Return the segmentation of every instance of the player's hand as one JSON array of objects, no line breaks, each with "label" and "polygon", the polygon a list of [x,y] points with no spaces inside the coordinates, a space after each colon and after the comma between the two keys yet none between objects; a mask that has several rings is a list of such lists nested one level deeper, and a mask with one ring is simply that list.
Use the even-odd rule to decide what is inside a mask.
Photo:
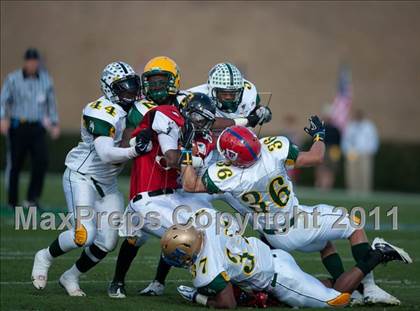
[{"label": "player's hand", "polygon": [[151,139],[152,133],[151,129],[147,128],[139,132],[135,138],[135,149],[137,154],[140,155],[144,154],[148,152],[152,149],[152,143]]},{"label": "player's hand", "polygon": [[272,113],[269,107],[261,106],[256,111],[257,114],[260,118],[260,122],[257,124],[261,125],[265,123],[267,123],[271,121],[272,117]]},{"label": "player's hand", "polygon": [[248,122],[247,126],[252,127],[254,127],[258,125],[262,125],[262,124],[270,121],[272,117],[272,115],[271,110],[267,107],[265,107],[261,106],[253,111],[247,118]]},{"label": "player's hand", "polygon": [[306,133],[313,137],[314,142],[317,141],[324,141],[325,137],[325,128],[324,121],[320,120],[319,116],[314,115],[316,116],[312,116],[308,119],[309,121],[309,127],[305,127],[304,130]]},{"label": "player's hand", "polygon": [[194,127],[191,121],[187,120],[186,121],[183,128],[183,129],[181,141],[181,145],[184,149],[189,150],[193,149],[192,148],[192,143],[194,136]]},{"label": "player's hand", "polygon": [[182,285],[181,285],[177,287],[177,290],[182,297],[186,300],[191,302],[195,302],[195,299],[197,295],[197,290],[194,288]]}]

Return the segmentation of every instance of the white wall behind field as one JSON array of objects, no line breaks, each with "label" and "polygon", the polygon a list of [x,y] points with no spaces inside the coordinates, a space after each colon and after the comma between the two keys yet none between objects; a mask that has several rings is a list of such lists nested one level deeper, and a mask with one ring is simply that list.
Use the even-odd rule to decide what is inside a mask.
[{"label": "white wall behind field", "polygon": [[245,70],[247,78],[256,83],[260,91],[271,91],[273,95],[271,105],[274,115],[274,121],[263,129],[268,133],[278,132],[284,114],[295,113],[302,128],[308,115],[320,112],[323,105],[334,98],[338,66],[344,61],[351,65],[354,85],[354,106],[363,108],[378,125],[381,137],[395,140],[420,141],[418,126],[420,120],[420,3],[338,3],[228,2],[99,2],[1,2],[1,78],[21,65],[23,51],[30,45],[39,48],[55,81],[62,124],[65,130],[78,130],[81,109],[88,102],[99,96],[98,75],[107,62],[120,59],[132,64],[140,71],[149,58],[159,55],[167,55],[175,59],[181,68],[182,85],[186,88],[205,81],[210,67],[217,62],[229,60]]}]

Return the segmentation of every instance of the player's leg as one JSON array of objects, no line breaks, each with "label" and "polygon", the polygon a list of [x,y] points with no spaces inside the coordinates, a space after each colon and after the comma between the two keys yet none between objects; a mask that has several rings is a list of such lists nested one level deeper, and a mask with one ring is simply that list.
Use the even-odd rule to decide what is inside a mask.
[{"label": "player's leg", "polygon": [[[191,194],[181,191],[177,191],[176,193],[162,197],[156,202],[162,206],[158,210],[160,213],[161,229],[156,231],[149,229],[147,224],[145,224],[145,231],[160,238],[166,230],[168,228],[174,224],[174,217],[178,218],[175,220],[180,223],[186,223],[193,213],[199,210],[205,210],[213,216],[215,212],[210,202],[212,198],[211,196],[198,194]],[[140,295],[153,296],[162,295],[164,291],[166,278],[171,268],[164,260],[160,257],[154,280],[144,289],[140,291]],[[189,211],[182,209],[174,216],[175,210],[179,206],[190,207]]]},{"label": "player's leg", "polygon": [[[34,287],[38,289],[42,289],[46,287],[48,271],[54,259],[72,250],[89,244],[93,241],[96,232],[93,220],[85,219],[78,222],[75,219],[77,212],[76,207],[84,207],[80,214],[87,212],[87,207],[93,206],[96,196],[96,191],[85,177],[67,168],[63,175],[63,188],[66,199],[68,209],[68,213],[72,215],[71,217],[73,228],[67,230],[63,232],[51,243],[49,247],[39,250],[35,256],[32,272],[32,278]],[[74,226],[79,223],[78,227]]]},{"label": "player's leg", "polygon": [[48,150],[46,140],[46,130],[40,126],[33,130],[35,131],[33,138],[30,143],[31,167],[31,176],[27,194],[27,201],[38,205],[38,202],[41,195],[44,182],[45,174],[47,170],[48,162]]},{"label": "player's leg", "polygon": [[96,225],[96,236],[94,240],[90,245],[85,247],[79,258],[71,268],[64,272],[60,278],[60,282],[70,295],[74,293],[80,294],[82,291],[80,290],[79,281],[80,276],[90,270],[106,257],[107,254],[115,249],[118,241],[118,232],[117,228],[113,228],[110,222],[111,220],[110,215],[123,212],[124,201],[121,193],[116,191],[106,195],[95,203]]},{"label": "player's leg", "polygon": [[402,249],[391,244],[380,238],[376,238],[373,242],[373,248],[371,248],[366,256],[358,262],[356,264],[351,270],[342,274],[337,280],[334,285],[334,289],[343,292],[348,292],[350,293],[358,287],[362,281],[375,267],[381,263],[386,263],[392,261],[400,261],[407,264],[413,263],[411,257]]},{"label": "player's leg", "polygon": [[[342,229],[333,227],[337,221],[338,217],[342,216],[342,210],[334,210],[334,207],[327,205],[321,204],[316,206],[319,208],[321,215],[320,229],[316,238],[316,240],[329,240],[348,239],[350,243],[353,257],[357,263],[365,259],[370,254],[371,246],[364,230],[354,228],[354,223],[358,224],[358,219],[350,219],[349,215],[345,215],[345,217],[341,219],[340,223],[343,227]],[[365,302],[376,303],[383,303],[393,305],[397,305],[401,302],[395,297],[386,292],[375,284],[374,280],[373,273],[370,273],[365,276],[359,289],[363,294],[363,299]],[[356,292],[354,297],[356,303],[362,303]]]},{"label": "player's leg", "polygon": [[276,274],[269,288],[269,292],[279,300],[293,307],[308,307],[312,308],[333,307],[339,307],[346,306],[350,300],[350,294],[344,294],[334,289],[324,286],[321,281],[301,270],[291,255],[284,251],[280,250],[272,250],[274,266]]}]

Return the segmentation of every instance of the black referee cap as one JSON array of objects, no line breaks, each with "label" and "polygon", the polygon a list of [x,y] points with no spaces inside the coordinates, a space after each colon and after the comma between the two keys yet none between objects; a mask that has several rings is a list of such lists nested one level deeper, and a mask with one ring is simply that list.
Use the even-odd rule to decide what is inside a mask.
[{"label": "black referee cap", "polygon": [[27,60],[33,59],[38,60],[40,59],[40,56],[38,50],[34,48],[28,48],[25,53],[24,55],[24,59]]}]

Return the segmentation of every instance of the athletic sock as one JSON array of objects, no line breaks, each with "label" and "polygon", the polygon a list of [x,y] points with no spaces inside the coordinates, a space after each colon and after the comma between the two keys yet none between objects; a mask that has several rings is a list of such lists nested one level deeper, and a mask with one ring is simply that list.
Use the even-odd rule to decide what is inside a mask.
[{"label": "athletic sock", "polygon": [[59,242],[59,238],[55,239],[48,248],[49,254],[54,258],[55,258],[64,254],[65,253],[60,246]]},{"label": "athletic sock", "polygon": [[341,258],[338,253],[334,253],[322,259],[322,261],[325,267],[332,277],[334,282],[338,279],[341,274],[345,272]]},{"label": "athletic sock", "polygon": [[84,249],[81,255],[75,264],[77,268],[80,272],[84,273],[88,271],[92,268],[108,254],[104,251],[94,244],[93,244],[88,247]]},{"label": "athletic sock", "polygon": [[371,249],[366,256],[367,257],[363,260],[358,261],[355,266],[361,270],[365,276],[371,272],[382,260],[382,255],[380,251]]},{"label": "athletic sock", "polygon": [[362,260],[365,260],[366,258],[366,257],[372,249],[369,243],[365,242],[364,242],[352,246],[351,248],[353,256],[356,262],[357,263]]},{"label": "athletic sock", "polygon": [[125,277],[129,269],[132,262],[136,256],[140,247],[137,246],[131,243],[126,239],[125,239],[122,244],[120,248],[117,260],[113,281],[115,283],[124,283]]},{"label": "athletic sock", "polygon": [[162,256],[161,255],[159,262],[155,277],[155,281],[156,279],[159,283],[164,285],[165,283],[166,278],[171,268],[171,266],[165,262]]}]

